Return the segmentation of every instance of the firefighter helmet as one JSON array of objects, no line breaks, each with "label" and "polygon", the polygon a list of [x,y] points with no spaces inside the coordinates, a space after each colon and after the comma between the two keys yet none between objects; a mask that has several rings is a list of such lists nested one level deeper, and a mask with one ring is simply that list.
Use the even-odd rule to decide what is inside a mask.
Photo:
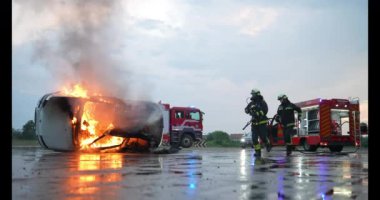
[{"label": "firefighter helmet", "polygon": [[279,94],[278,96],[278,100],[287,99],[288,97],[284,94]]},{"label": "firefighter helmet", "polygon": [[260,90],[256,89],[252,89],[251,92],[252,97],[253,96],[260,95]]}]

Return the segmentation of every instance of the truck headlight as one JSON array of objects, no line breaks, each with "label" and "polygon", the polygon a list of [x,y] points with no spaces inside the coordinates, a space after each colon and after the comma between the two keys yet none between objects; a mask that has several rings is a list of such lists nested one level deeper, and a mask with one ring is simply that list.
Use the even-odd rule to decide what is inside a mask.
[{"label": "truck headlight", "polygon": [[244,142],[245,142],[245,138],[243,138],[239,141]]}]

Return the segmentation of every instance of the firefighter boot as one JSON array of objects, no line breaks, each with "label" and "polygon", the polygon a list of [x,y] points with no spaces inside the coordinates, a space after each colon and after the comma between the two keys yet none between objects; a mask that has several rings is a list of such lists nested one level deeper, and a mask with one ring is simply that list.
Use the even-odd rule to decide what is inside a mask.
[{"label": "firefighter boot", "polygon": [[261,157],[261,150],[259,149],[260,150],[255,150],[254,156],[257,157]]},{"label": "firefighter boot", "polygon": [[292,146],[290,145],[286,145],[286,155],[289,156],[291,155],[292,151]]},{"label": "firefighter boot", "polygon": [[261,148],[260,144],[255,144],[257,145],[254,145],[255,152],[254,156],[257,157],[261,157]]},{"label": "firefighter boot", "polygon": [[271,151],[272,147],[272,145],[268,142],[266,145],[266,151],[269,152]]}]

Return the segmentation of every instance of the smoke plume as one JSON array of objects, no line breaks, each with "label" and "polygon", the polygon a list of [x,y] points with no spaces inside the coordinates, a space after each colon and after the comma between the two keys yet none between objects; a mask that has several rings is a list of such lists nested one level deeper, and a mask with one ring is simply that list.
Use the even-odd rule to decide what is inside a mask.
[{"label": "smoke plume", "polygon": [[30,23],[34,23],[35,28],[41,27],[33,35],[37,35],[33,42],[34,53],[33,57],[33,61],[41,63],[49,70],[59,86],[71,86],[78,83],[82,84],[90,91],[100,93],[104,95],[117,97],[126,98],[129,90],[128,85],[132,73],[127,68],[127,64],[120,61],[115,54],[120,51],[120,46],[123,38],[121,37],[123,28],[119,26],[120,2],[113,0],[63,0],[59,1],[43,0],[16,0],[12,3],[17,6],[20,13],[20,19],[15,20],[24,20],[31,16]]}]

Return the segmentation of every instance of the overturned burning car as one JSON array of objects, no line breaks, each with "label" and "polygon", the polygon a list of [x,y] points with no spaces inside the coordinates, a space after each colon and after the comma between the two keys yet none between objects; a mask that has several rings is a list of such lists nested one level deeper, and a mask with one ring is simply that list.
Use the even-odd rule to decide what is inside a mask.
[{"label": "overturned burning car", "polygon": [[88,96],[68,95],[61,92],[45,94],[39,101],[35,110],[36,133],[39,142],[42,147],[58,151],[100,150],[119,149],[117,150],[128,149],[142,151],[160,151],[165,150],[169,151],[173,149],[168,142],[164,140],[164,136],[163,109],[161,105],[152,102],[142,101],[125,101],[117,98],[100,96]]}]

